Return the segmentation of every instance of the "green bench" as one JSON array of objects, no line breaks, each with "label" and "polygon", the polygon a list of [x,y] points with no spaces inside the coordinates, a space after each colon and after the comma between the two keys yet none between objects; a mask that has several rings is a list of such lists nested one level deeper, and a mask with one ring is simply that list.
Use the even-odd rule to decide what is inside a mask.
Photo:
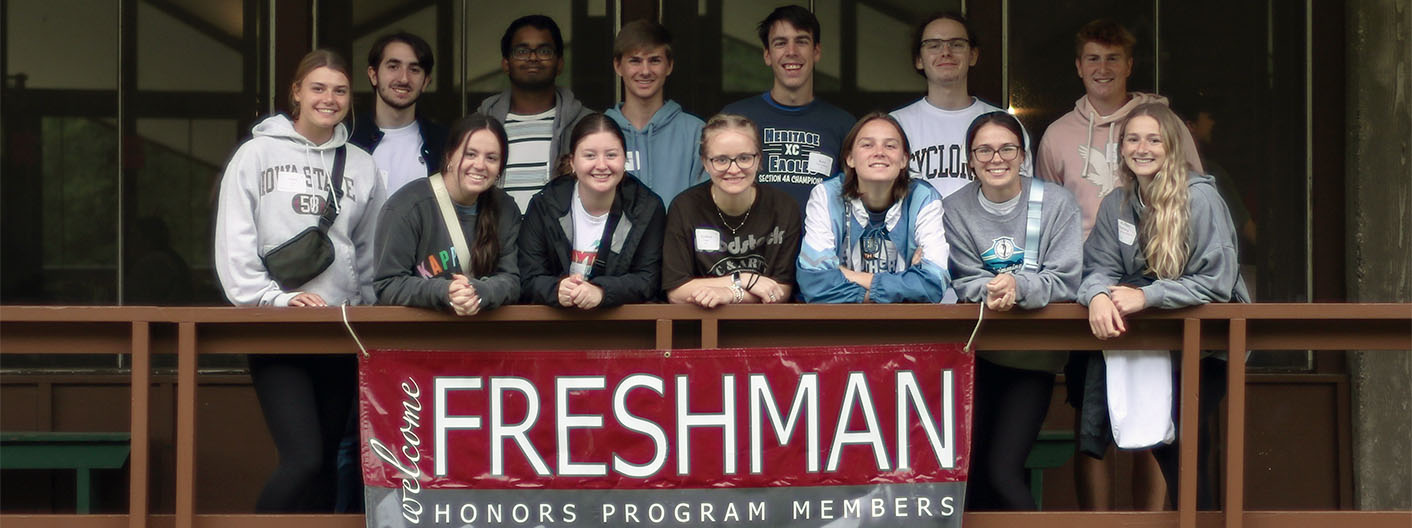
[{"label": "green bench", "polygon": [[1062,467],[1073,455],[1075,450],[1074,443],[1074,435],[1073,431],[1057,430],[1042,430],[1039,435],[1028,456],[1025,465],[1030,472],[1030,489],[1036,505],[1042,510],[1043,484],[1043,469]]},{"label": "green bench", "polygon": [[118,469],[124,466],[130,454],[130,433],[79,432],[0,432],[0,469],[76,469],[76,511],[81,514],[90,513],[93,494],[91,472],[95,469]]}]

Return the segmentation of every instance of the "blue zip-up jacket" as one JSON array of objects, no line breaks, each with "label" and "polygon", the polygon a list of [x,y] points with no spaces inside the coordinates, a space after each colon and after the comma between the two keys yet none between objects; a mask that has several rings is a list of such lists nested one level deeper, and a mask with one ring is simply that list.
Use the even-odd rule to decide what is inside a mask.
[{"label": "blue zip-up jacket", "polygon": [[625,136],[629,163],[627,170],[635,175],[661,198],[664,203],[669,203],[681,192],[692,185],[704,181],[704,169],[698,152],[704,123],[700,118],[684,111],[678,103],[668,100],[654,114],[645,129],[637,129],[621,112],[622,102],[604,113],[617,123]]},{"label": "blue zip-up jacket", "polygon": [[[940,303],[950,281],[946,266],[949,256],[949,247],[944,234],[942,201],[938,192],[926,182],[915,179],[910,182],[907,195],[888,209],[885,218],[889,238],[896,247],[902,271],[874,274],[869,299],[877,303],[918,302]],[[841,262],[857,261],[859,240],[868,222],[868,214],[860,199],[845,200],[842,194],[843,175],[836,175],[812,188],[806,211],[805,233],[797,266],[796,278],[802,298],[809,303],[861,303],[867,290],[846,279],[840,269]],[[913,257],[919,248],[922,260],[913,266]]]}]

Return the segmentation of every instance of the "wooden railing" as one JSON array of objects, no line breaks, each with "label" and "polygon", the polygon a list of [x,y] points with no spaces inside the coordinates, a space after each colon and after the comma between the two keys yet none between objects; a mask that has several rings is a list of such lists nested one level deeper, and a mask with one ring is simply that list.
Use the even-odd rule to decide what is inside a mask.
[{"label": "wooden railing", "polygon": [[[195,512],[197,357],[202,354],[289,353],[352,353],[355,349],[338,308],[288,309],[120,307],[4,307],[0,307],[0,354],[131,354],[131,444],[129,509],[127,515],[0,515],[4,528],[64,526],[99,527],[129,526],[294,527],[302,528],[363,526],[361,515],[296,515],[206,514]],[[979,317],[977,305],[813,305],[729,306],[710,311],[679,305],[635,305],[589,312],[533,306],[511,306],[469,318],[400,307],[347,308],[348,319],[368,348],[481,349],[490,350],[644,348],[669,349],[788,345],[965,342]],[[1040,350],[1181,349],[1182,372],[1196,375],[1200,350],[1275,350],[1306,349],[1412,351],[1412,304],[1224,304],[1169,311],[1151,310],[1129,320],[1129,333],[1121,338],[1100,342],[1090,335],[1085,308],[1065,303],[1034,311],[986,312],[976,349]],[[1117,512],[966,513],[964,524],[969,527],[1028,526],[1049,527],[1160,526],[1241,528],[1362,526],[1396,528],[1412,527],[1412,513],[1353,511],[1256,512],[1244,508],[1245,364],[1232,360],[1229,364],[1225,483],[1222,512],[1196,512],[1196,422],[1198,375],[1181,376],[1179,492],[1176,512]],[[151,362],[154,351],[177,354],[175,513],[158,515],[149,512]]]}]

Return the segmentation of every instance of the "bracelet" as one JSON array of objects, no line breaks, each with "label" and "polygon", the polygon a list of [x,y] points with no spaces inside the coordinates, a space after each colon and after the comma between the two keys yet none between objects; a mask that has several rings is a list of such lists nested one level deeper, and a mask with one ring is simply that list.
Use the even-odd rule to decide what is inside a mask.
[{"label": "bracelet", "polygon": [[757,284],[761,277],[761,275],[757,272],[752,274],[752,279],[746,284],[745,289],[748,290],[752,290]]},{"label": "bracelet", "polygon": [[739,270],[731,273],[733,288],[738,289],[742,288],[742,284]]},{"label": "bracelet", "polygon": [[742,303],[744,299],[744,291],[738,282],[729,286],[733,296],[733,303],[736,304]]}]

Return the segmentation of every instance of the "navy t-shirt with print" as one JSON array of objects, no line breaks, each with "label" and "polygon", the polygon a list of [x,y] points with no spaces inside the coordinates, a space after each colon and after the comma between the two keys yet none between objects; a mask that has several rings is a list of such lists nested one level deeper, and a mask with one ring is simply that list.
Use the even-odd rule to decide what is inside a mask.
[{"label": "navy t-shirt with print", "polygon": [[810,192],[815,185],[841,170],[842,162],[840,152],[842,141],[855,123],[855,118],[845,111],[818,98],[803,106],[786,106],[773,101],[769,92],[727,105],[721,112],[744,115],[754,121],[759,127],[764,150],[757,173],[757,181],[783,190],[795,199],[802,211],[806,208]]}]

